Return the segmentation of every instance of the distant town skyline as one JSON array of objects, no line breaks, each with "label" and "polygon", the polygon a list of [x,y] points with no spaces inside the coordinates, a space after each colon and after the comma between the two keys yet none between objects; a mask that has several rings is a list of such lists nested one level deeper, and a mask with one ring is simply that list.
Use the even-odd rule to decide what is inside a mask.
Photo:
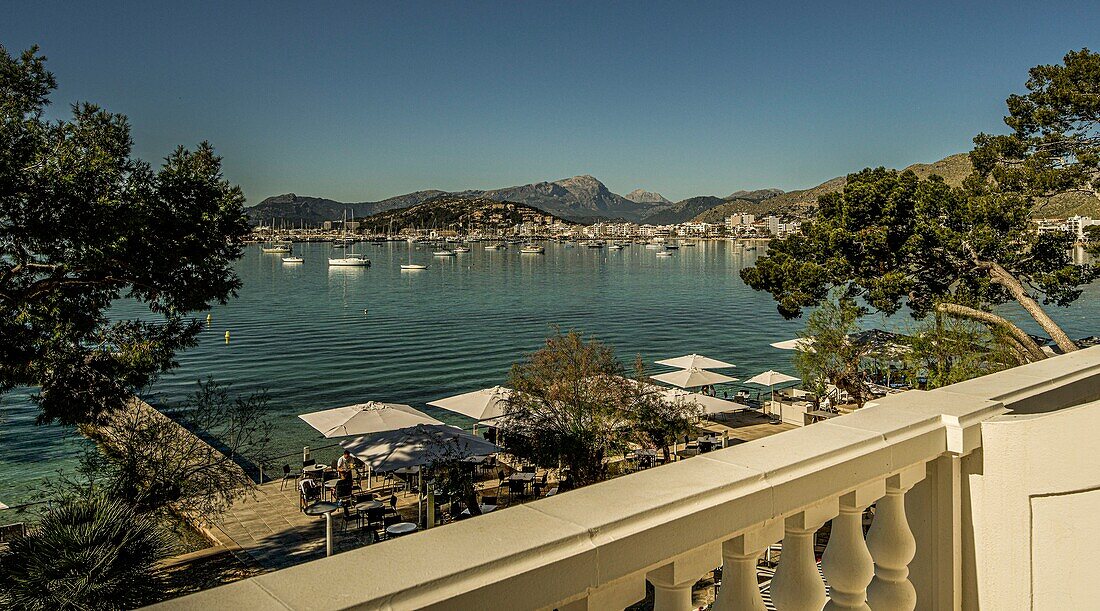
[{"label": "distant town skyline", "polygon": [[14,53],[38,43],[61,87],[53,96],[52,116],[63,116],[73,102],[90,101],[130,117],[137,155],[155,164],[175,147],[209,140],[225,158],[225,177],[243,187],[250,204],[286,192],[349,201],[374,201],[420,189],[492,189],[590,173],[620,195],[641,187],[674,200],[704,194],[724,196],[737,189],[801,189],[867,166],[902,167],[968,151],[977,132],[1004,132],[1005,97],[1023,91],[1030,66],[1059,62],[1066,51],[1095,44],[1100,10],[1091,2],[923,4],[772,2],[761,5],[709,2],[683,4],[555,3],[190,3],[183,5],[37,2],[0,25],[0,43]]}]

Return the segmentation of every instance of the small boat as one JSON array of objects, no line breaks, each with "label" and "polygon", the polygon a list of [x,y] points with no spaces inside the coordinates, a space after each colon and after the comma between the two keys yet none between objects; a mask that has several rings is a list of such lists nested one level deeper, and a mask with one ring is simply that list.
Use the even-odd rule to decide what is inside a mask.
[{"label": "small boat", "polygon": [[484,248],[486,250],[500,250],[505,248],[504,244],[493,243],[493,244],[486,245]]},{"label": "small boat", "polygon": [[420,264],[408,264],[403,264],[399,266],[403,270],[422,270],[427,268],[427,266]]},{"label": "small boat", "polygon": [[685,242],[680,244],[680,246],[685,247],[695,247],[697,243],[693,242]]},{"label": "small boat", "polygon": [[463,246],[458,246],[453,249],[453,253],[466,253],[470,252],[470,248]]},{"label": "small boat", "polygon": [[531,254],[542,254],[545,252],[545,248],[541,246],[533,244],[526,244],[520,248],[520,253]]},{"label": "small boat", "polygon": [[654,250],[659,249],[661,248],[661,244],[652,242],[650,242],[645,244],[645,248],[648,249]]},{"label": "small boat", "polygon": [[282,263],[303,263],[305,260],[301,257],[289,256],[291,257],[282,257]]},{"label": "small boat", "polygon": [[349,254],[348,256],[336,258],[331,257],[327,260],[330,267],[369,267],[371,263],[370,259],[364,257],[358,254]]},{"label": "small boat", "polygon": [[604,245],[603,241],[593,240],[586,243],[587,248],[602,248]]},{"label": "small boat", "polygon": [[445,250],[434,251],[433,254],[434,256],[443,257],[451,257],[455,256],[455,251],[444,249]]},{"label": "small boat", "polygon": [[667,250],[663,250],[656,253],[656,256],[661,257],[671,257],[673,253]]},{"label": "small boat", "polygon": [[286,243],[282,243],[278,244],[274,244],[261,246],[261,252],[269,254],[282,254],[291,253],[292,251],[291,245]]},{"label": "small boat", "polygon": [[620,244],[612,244],[608,246],[609,250],[623,250],[624,246]]},{"label": "small boat", "polygon": [[666,244],[665,247],[666,250],[675,250],[680,248],[681,247],[677,244]]}]

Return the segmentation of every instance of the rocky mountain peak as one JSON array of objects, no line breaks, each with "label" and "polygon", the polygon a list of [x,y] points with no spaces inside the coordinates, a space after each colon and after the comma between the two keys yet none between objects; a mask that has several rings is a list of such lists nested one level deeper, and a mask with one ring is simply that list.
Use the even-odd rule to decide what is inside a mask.
[{"label": "rocky mountain peak", "polygon": [[639,188],[624,196],[624,198],[636,203],[648,203],[671,204],[672,202],[659,193],[647,191]]}]

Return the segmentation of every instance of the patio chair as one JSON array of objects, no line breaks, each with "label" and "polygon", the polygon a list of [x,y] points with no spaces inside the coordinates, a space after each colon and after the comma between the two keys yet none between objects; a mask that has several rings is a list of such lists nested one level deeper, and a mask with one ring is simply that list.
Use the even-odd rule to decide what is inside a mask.
[{"label": "patio chair", "polygon": [[315,481],[309,478],[303,478],[298,481],[297,486],[299,491],[300,511],[304,511],[305,507],[314,501],[320,500],[323,488],[315,484]]},{"label": "patio chair", "polygon": [[542,495],[542,491],[547,487],[547,475],[545,472],[541,477],[537,478],[532,484],[533,496],[537,498]]},{"label": "patio chair", "polygon": [[526,492],[524,481],[508,480],[508,486],[509,498],[524,497]]},{"label": "patio chair", "polygon": [[282,481],[280,486],[280,490],[284,489],[287,481],[296,481],[299,475],[298,473],[293,473],[289,464],[283,464],[283,476]]},{"label": "patio chair", "polygon": [[317,464],[316,463],[315,459],[309,458],[311,459],[303,460],[302,462],[302,466],[303,468],[311,466],[315,464]]},{"label": "patio chair", "polygon": [[342,479],[337,481],[334,493],[336,500],[339,501],[350,500],[352,493],[352,481],[348,479]]},{"label": "patio chair", "polygon": [[350,505],[343,505],[341,514],[342,522],[342,532],[346,532],[349,522],[356,522],[357,529],[361,524],[361,518],[358,512],[352,512]]}]

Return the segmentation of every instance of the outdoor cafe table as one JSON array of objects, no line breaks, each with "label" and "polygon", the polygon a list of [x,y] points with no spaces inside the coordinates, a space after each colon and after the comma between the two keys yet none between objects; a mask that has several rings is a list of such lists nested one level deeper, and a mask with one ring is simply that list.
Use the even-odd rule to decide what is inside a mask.
[{"label": "outdoor cafe table", "polygon": [[416,531],[419,527],[415,524],[410,522],[400,522],[386,527],[386,532],[388,535],[396,537],[408,534]]},{"label": "outdoor cafe table", "polygon": [[339,504],[325,501],[318,501],[307,506],[304,511],[307,515],[316,516],[324,515],[326,522],[326,556],[331,556],[332,552],[332,529],[331,514],[340,508]]},{"label": "outdoor cafe table", "polygon": [[536,474],[528,472],[517,472],[510,475],[508,479],[512,481],[532,482],[535,478]]},{"label": "outdoor cafe table", "polygon": [[329,468],[328,466],[320,463],[316,463],[307,467],[303,467],[302,472],[307,475],[314,476],[320,476],[325,470]]}]

